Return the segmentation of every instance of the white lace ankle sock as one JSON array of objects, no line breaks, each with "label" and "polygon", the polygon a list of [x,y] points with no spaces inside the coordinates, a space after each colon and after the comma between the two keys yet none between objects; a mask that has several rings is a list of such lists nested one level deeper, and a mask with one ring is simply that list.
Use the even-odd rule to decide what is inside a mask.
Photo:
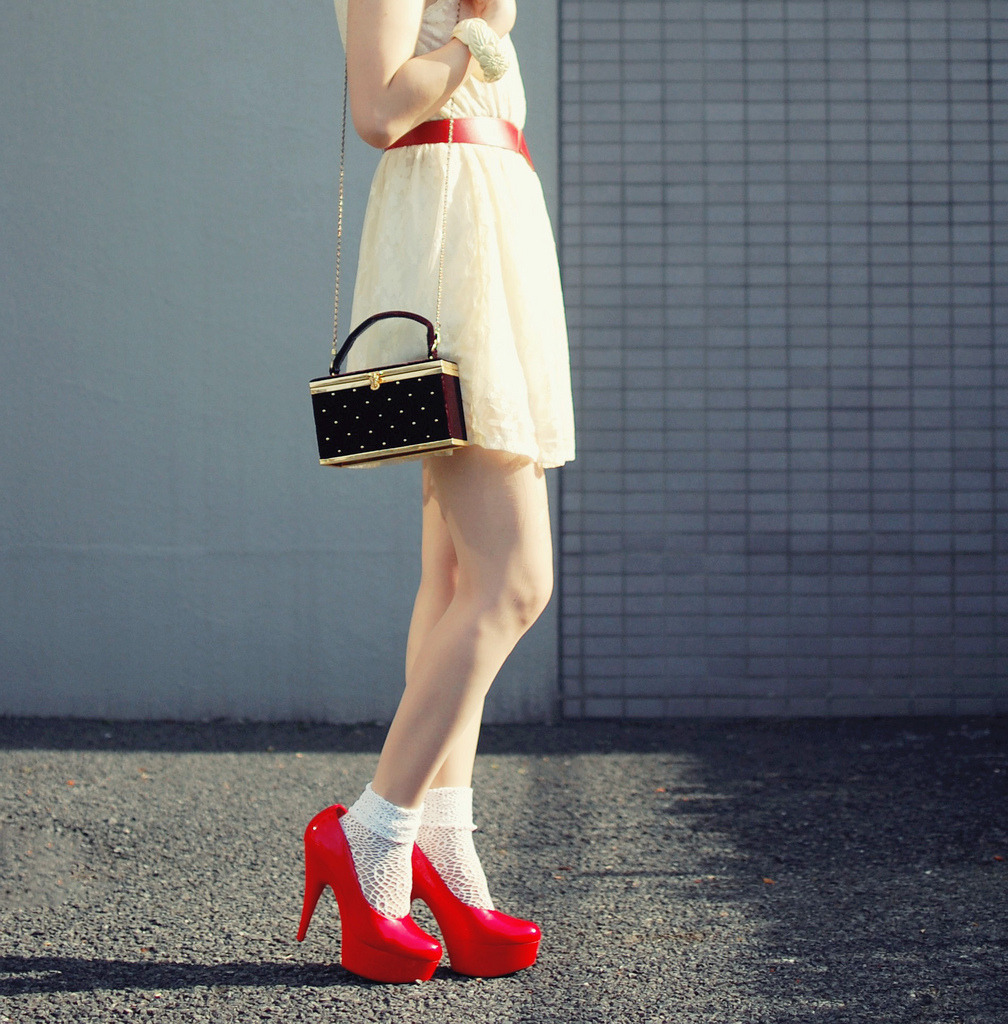
[{"label": "white lace ankle sock", "polygon": [[468,787],[441,787],[428,790],[423,806],[421,823],[416,842],[450,889],[464,904],[492,911],[494,905],[489,893],[486,877],[474,847],[472,834],[475,828],[472,818],[473,790]]},{"label": "white lace ankle sock", "polygon": [[401,918],[410,913],[412,882],[412,851],[421,817],[421,811],[401,807],[386,800],[374,792],[369,783],[362,794],[340,820],[349,845],[363,894],[368,903],[380,913],[391,918]]}]

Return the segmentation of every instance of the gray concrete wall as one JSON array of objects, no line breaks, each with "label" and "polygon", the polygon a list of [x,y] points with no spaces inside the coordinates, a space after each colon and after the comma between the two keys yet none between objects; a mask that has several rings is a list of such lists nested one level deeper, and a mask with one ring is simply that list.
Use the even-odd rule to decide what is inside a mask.
[{"label": "gray concrete wall", "polygon": [[1008,228],[1008,22],[1004,3],[981,0],[850,0],[625,2],[566,0],[561,5],[563,258],[579,419],[579,458],[563,475],[562,686],[567,715],[936,713],[1008,711],[1008,532],[1008,368],[1005,241]]},{"label": "gray concrete wall", "polygon": [[[0,713],[183,718],[223,716],[354,721],[389,718],[398,697],[408,619],[419,571],[419,469],[416,464],[350,473],[318,468],[306,381],[325,372],[329,356],[342,55],[333,8],[327,3],[154,2],[37,0],[7,7],[0,43],[5,86],[0,98],[0,311],[4,392],[0,415]],[[528,134],[552,202],[556,202],[556,8],[525,3],[515,37],[536,102]],[[551,609],[522,642],[491,694],[488,717],[499,721],[544,717],[556,696],[556,612]],[[377,155],[352,138],[348,174],[344,296],[350,295],[364,201]]]}]

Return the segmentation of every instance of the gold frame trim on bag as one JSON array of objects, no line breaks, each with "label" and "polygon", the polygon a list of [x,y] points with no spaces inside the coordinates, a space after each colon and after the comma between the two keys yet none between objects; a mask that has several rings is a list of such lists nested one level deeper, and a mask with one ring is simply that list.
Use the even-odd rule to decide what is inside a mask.
[{"label": "gold frame trim on bag", "polygon": [[456,448],[467,446],[469,442],[454,438],[448,438],[440,441],[407,446],[389,450],[387,455],[371,451],[356,455],[339,456],[320,461],[320,465],[325,466],[349,465],[358,462],[380,462],[403,461],[429,455],[450,455]]},{"label": "gold frame trim on bag", "polygon": [[410,365],[397,364],[331,377],[317,378],[309,383],[311,395],[367,384],[373,390],[377,390],[372,384],[372,378],[376,376],[381,378],[379,385],[406,379],[415,379],[423,376],[443,374],[459,377],[458,365],[443,358]]}]

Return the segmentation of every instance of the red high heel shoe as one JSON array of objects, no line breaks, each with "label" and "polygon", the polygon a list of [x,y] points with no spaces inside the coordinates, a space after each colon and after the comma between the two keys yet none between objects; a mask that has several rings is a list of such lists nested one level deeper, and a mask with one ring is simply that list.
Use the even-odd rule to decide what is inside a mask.
[{"label": "red high heel shoe", "polygon": [[540,929],[535,923],[508,916],[498,911],[481,909],[465,904],[451,891],[423,852],[415,844],[412,856],[413,878],[413,898],[424,900],[430,908],[440,928],[453,970],[461,974],[478,977],[495,977],[516,972],[530,966],[535,962],[541,935]]},{"label": "red high heel shoe", "polygon": [[371,980],[383,982],[409,982],[430,979],[441,957],[442,949],[437,940],[419,928],[410,916],[391,918],[379,913],[364,898],[353,862],[351,851],[339,820],[347,809],[341,805],[334,805],[322,811],[312,819],[305,831],[305,894],[297,940],[303,941],[316,905],[327,883],[334,890],[338,906],[342,932],[341,963],[346,969]]}]

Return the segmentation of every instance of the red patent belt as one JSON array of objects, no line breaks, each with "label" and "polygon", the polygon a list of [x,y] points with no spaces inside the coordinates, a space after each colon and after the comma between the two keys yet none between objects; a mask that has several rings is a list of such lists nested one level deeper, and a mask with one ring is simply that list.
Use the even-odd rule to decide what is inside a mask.
[{"label": "red patent belt", "polygon": [[[522,131],[505,119],[490,117],[454,118],[452,137],[453,142],[470,143],[500,147],[522,154],[530,166],[534,168]],[[393,149],[407,146],[448,142],[449,119],[420,122],[386,149]]]}]

